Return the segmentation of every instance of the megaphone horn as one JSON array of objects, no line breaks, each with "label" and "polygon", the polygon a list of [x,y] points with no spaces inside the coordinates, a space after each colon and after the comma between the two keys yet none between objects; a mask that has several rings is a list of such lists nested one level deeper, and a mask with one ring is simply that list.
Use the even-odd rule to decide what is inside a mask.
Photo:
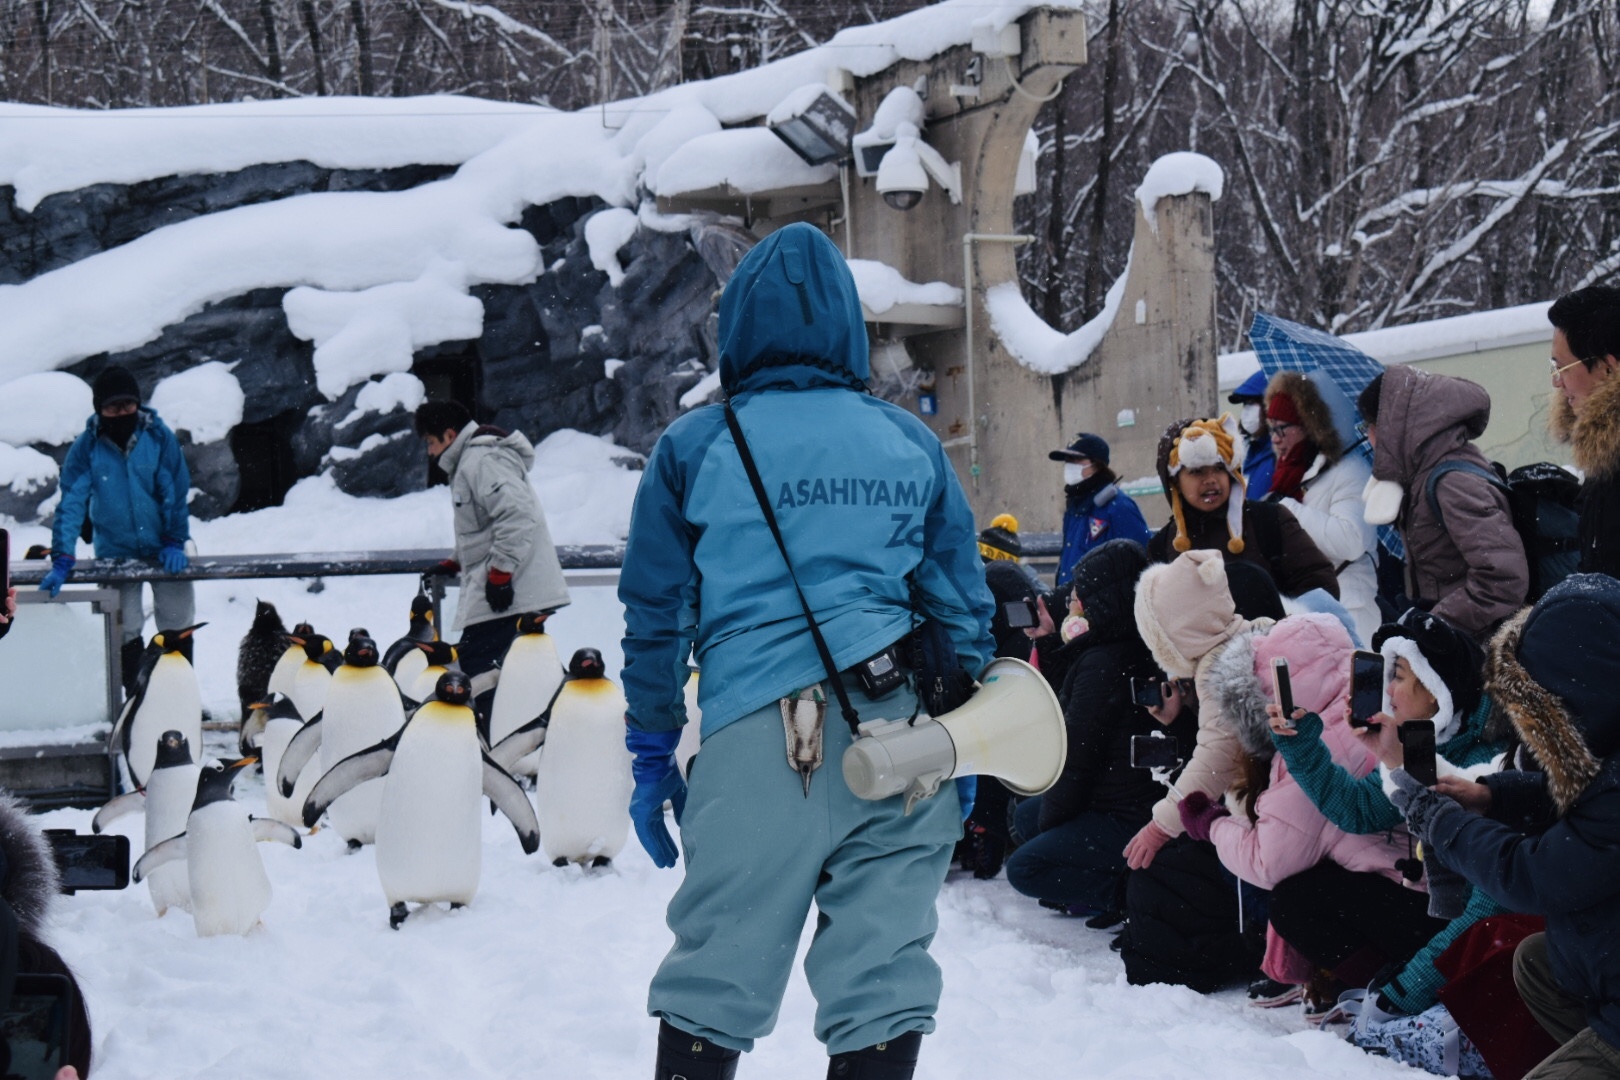
[{"label": "megaphone horn", "polygon": [[845,752],[841,765],[847,786],[858,797],[877,800],[905,793],[907,814],[919,799],[933,795],[943,781],[959,776],[994,775],[1018,795],[1038,795],[1053,786],[1062,771],[1068,745],[1061,707],[1044,677],[1027,663],[1013,658],[997,658],[983,671],[980,689],[964,705],[938,718],[909,723],[905,720],[881,721],[862,726],[862,733]]}]

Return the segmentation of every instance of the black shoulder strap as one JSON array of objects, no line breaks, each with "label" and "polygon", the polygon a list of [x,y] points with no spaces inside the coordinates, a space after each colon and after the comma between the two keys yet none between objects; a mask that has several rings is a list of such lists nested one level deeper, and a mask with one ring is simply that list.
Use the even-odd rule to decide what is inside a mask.
[{"label": "black shoulder strap", "polygon": [[810,632],[844,716],[853,734],[857,735],[860,721],[858,714],[851,703],[824,637],[798,582],[781,533],[762,481],[731,402],[728,398],[724,404],[726,420],[745,470],[766,522],[782,554],[806,619]]},{"label": "black shoulder strap", "polygon": [[1452,459],[1437,464],[1430,472],[1425,485],[1426,500],[1431,513],[1440,528],[1445,529],[1442,509],[1438,500],[1437,487],[1440,479],[1451,472],[1461,472],[1479,476],[1511,498],[1511,490],[1507,484],[1494,470],[1466,460]]}]

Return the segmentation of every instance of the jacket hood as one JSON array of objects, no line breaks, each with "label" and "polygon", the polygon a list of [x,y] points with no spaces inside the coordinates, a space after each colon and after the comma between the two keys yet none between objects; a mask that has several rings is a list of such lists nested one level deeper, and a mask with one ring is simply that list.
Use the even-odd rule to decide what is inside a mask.
[{"label": "jacket hood", "polygon": [[534,466],[535,456],[533,446],[521,432],[506,432],[501,429],[488,426],[482,426],[473,421],[464,427],[452,444],[440,456],[439,464],[447,475],[453,475],[461,460],[470,447],[497,447],[509,450],[518,456],[526,473]]},{"label": "jacket hood", "polygon": [[1346,659],[1354,646],[1342,623],[1330,614],[1291,615],[1266,630],[1255,630],[1233,639],[1210,670],[1209,684],[1213,687],[1218,707],[1251,757],[1269,758],[1275,750],[1265,706],[1276,699],[1273,660],[1287,659],[1294,704],[1322,716],[1324,727],[1343,722],[1343,704],[1348,696],[1349,683]]},{"label": "jacket hood", "polygon": [[855,281],[841,253],[821,231],[805,223],[793,223],[771,234],[747,254],[726,286],[719,305],[720,371],[722,387],[729,396],[745,390],[829,387],[863,388],[870,373],[867,337]]},{"label": "jacket hood", "polygon": [[4,877],[0,884],[0,894],[11,906],[22,929],[36,938],[40,937],[43,924],[58,890],[59,875],[52,850],[41,830],[29,814],[25,803],[11,794],[0,791],[0,848],[6,863]]},{"label": "jacket hood", "polygon": [[1398,363],[1385,368],[1376,422],[1377,432],[1373,473],[1377,480],[1394,481],[1408,488],[1414,479],[1483,433],[1490,418],[1490,397],[1483,387],[1469,380],[1428,372]]},{"label": "jacket hood", "polygon": [[1149,564],[1145,550],[1132,540],[1116,539],[1108,541],[1091,550],[1076,564],[1072,579],[1073,593],[1080,599],[1090,628],[1087,636],[1096,641],[1102,638],[1137,637],[1133,607],[1137,581]]},{"label": "jacket hood", "polygon": [[1334,416],[1316,383],[1301,372],[1281,371],[1268,384],[1265,391],[1265,404],[1269,408],[1273,399],[1280,394],[1285,395],[1293,402],[1306,437],[1331,466],[1343,455],[1346,445],[1334,421]]},{"label": "jacket hood", "polygon": [[1490,643],[1486,665],[1486,690],[1509,715],[1520,737],[1547,773],[1550,793],[1561,814],[1568,810],[1599,772],[1602,760],[1620,750],[1620,699],[1612,689],[1620,683],[1620,658],[1612,644],[1620,638],[1620,581],[1602,574],[1577,574],[1565,579],[1500,629]]},{"label": "jacket hood", "polygon": [[1264,711],[1269,699],[1255,672],[1256,645],[1273,627],[1257,626],[1237,634],[1220,648],[1206,668],[1203,685],[1213,692],[1213,707],[1236,736],[1243,751],[1248,757],[1269,761],[1275,752],[1269,736],[1269,723]]},{"label": "jacket hood", "polygon": [[1582,417],[1577,417],[1562,393],[1554,393],[1549,425],[1556,440],[1571,444],[1575,464],[1592,480],[1606,480],[1620,473],[1620,377],[1610,377],[1601,382],[1588,397]]}]

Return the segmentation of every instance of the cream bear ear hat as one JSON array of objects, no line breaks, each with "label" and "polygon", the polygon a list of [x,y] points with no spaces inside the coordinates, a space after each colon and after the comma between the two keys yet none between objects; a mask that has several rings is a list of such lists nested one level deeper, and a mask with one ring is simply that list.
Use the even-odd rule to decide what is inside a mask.
[{"label": "cream bear ear hat", "polygon": [[1227,503],[1228,553],[1239,554],[1244,550],[1243,531],[1243,504],[1246,497],[1246,480],[1242,474],[1241,460],[1246,451],[1246,444],[1237,421],[1228,413],[1217,419],[1200,420],[1184,428],[1171,444],[1166,471],[1171,479],[1170,499],[1177,532],[1171,546],[1178,552],[1186,552],[1191,548],[1179,486],[1173,482],[1183,468],[1197,469],[1215,465],[1222,465],[1232,477],[1233,489]]}]

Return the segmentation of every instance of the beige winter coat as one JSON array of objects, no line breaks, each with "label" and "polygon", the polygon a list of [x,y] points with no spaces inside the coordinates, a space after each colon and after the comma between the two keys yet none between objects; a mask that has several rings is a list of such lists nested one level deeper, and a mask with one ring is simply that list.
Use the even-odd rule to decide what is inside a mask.
[{"label": "beige winter coat", "polygon": [[[540,501],[527,475],[534,462],[534,450],[525,436],[518,432],[507,434],[469,422],[438,462],[449,477],[454,507],[455,557],[461,568],[461,588],[454,629],[458,632],[472,625],[525,612],[554,609],[568,604],[570,599]],[[498,613],[490,609],[484,590],[491,566],[512,573],[515,599],[509,611]]]}]

